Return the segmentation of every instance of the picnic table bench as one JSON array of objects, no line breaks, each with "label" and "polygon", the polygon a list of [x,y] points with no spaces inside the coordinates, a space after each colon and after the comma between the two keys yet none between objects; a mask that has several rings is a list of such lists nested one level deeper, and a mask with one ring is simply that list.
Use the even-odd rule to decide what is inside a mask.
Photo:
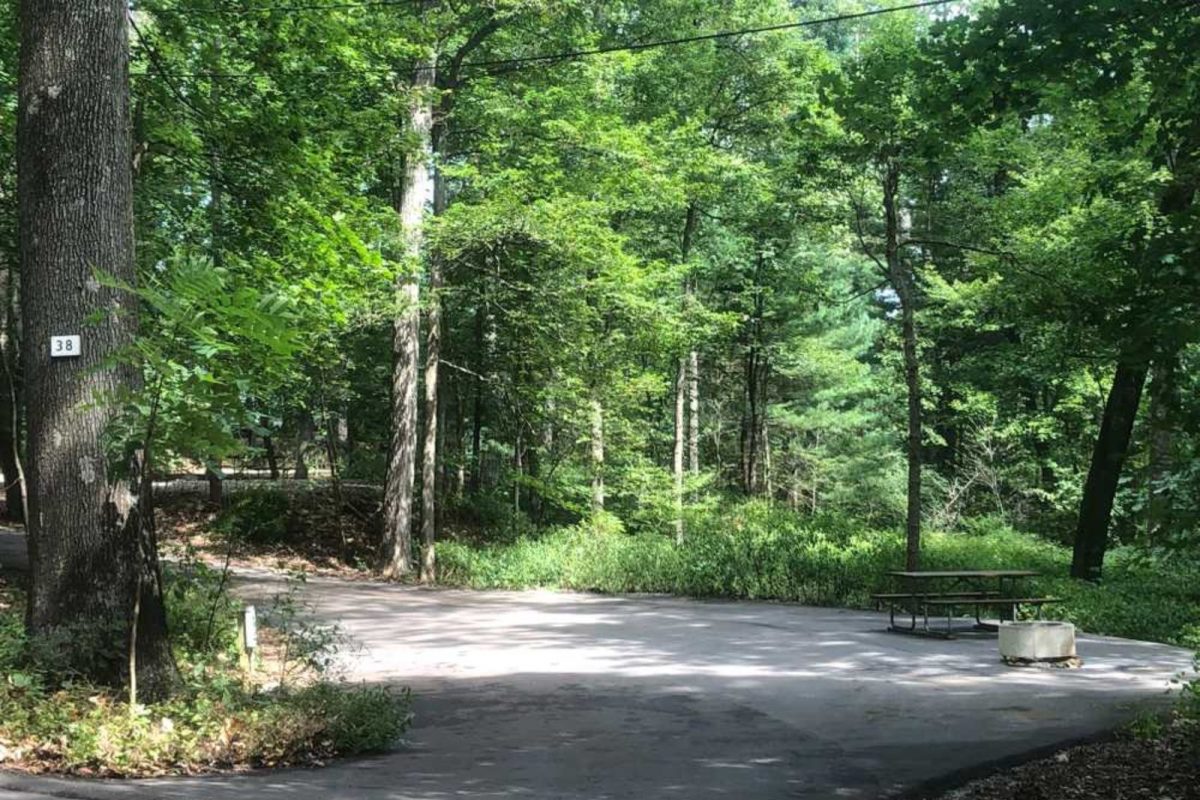
[{"label": "picnic table bench", "polygon": [[[997,626],[982,619],[984,609],[995,609],[1000,620],[1015,620],[1022,606],[1033,607],[1040,619],[1042,606],[1058,601],[1054,598],[1033,596],[1016,592],[1017,583],[1026,578],[1036,576],[1036,572],[1028,570],[969,570],[909,571],[887,572],[891,578],[904,586],[904,591],[871,594],[877,606],[888,604],[890,622],[888,631],[953,638],[953,622],[955,609],[973,609],[976,629],[996,630]],[[944,631],[929,628],[930,611],[945,612],[946,626]],[[909,626],[897,625],[896,613],[899,608],[912,617]],[[918,616],[923,623],[918,628]],[[991,588],[991,581],[995,581],[995,588]]]}]

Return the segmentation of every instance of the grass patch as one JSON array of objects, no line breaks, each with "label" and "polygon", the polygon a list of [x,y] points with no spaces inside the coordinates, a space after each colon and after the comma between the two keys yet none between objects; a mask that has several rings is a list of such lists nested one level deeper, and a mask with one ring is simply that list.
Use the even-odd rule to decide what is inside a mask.
[{"label": "grass patch", "polygon": [[166,594],[182,687],[170,700],[130,709],[123,693],[77,680],[54,680],[31,656],[22,622],[24,594],[0,579],[0,702],[0,766],[32,772],[118,777],[188,774],[259,767],[315,765],[337,756],[381,751],[393,746],[410,722],[407,693],[380,687],[343,684],[320,672],[338,636],[328,632],[316,637],[313,625],[298,620],[294,591],[288,593],[269,617],[275,626],[267,635],[276,642],[274,664],[258,673],[269,684],[247,679],[237,664],[235,615],[238,604],[227,593],[221,575],[198,564],[169,573]]},{"label": "grass patch", "polygon": [[[904,537],[897,532],[865,529],[839,518],[804,517],[765,502],[751,502],[691,520],[682,548],[665,536],[628,534],[608,528],[596,529],[585,524],[501,545],[439,544],[438,557],[442,583],[473,588],[554,588],[611,593],[664,593],[689,596],[790,601],[819,606],[870,607],[869,594],[887,589],[886,572],[904,564]],[[1040,572],[1030,588],[1065,601],[1050,608],[1050,616],[1072,621],[1088,632],[1200,647],[1200,567],[1183,561],[1151,562],[1121,548],[1110,553],[1104,583],[1098,586],[1069,579],[1070,551],[1056,544],[1002,527],[963,533],[930,532],[924,536],[922,556],[925,569],[1027,568]]]}]

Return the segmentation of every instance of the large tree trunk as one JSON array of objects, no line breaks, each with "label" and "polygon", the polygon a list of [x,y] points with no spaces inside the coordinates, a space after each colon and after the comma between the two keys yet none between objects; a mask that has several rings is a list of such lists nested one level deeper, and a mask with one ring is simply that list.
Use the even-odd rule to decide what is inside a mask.
[{"label": "large tree trunk", "polygon": [[413,79],[413,98],[409,108],[408,130],[420,144],[418,152],[407,155],[401,184],[394,199],[405,241],[403,269],[396,282],[397,315],[393,332],[393,374],[391,398],[391,442],[384,501],[385,524],[382,575],[392,580],[411,574],[413,511],[418,425],[419,303],[419,281],[424,251],[424,214],[433,194],[432,163],[433,88],[435,84],[435,66],[433,60],[415,67]]},{"label": "large tree trunk", "polygon": [[902,346],[907,402],[907,445],[906,569],[915,570],[919,568],[921,524],[922,448],[923,429],[920,372],[915,317],[916,287],[913,272],[903,263],[899,246],[901,221],[898,207],[899,183],[899,168],[894,161],[889,161],[883,183],[883,198],[885,214],[885,257],[889,280],[901,304]]},{"label": "large tree trunk", "polygon": [[1147,364],[1119,363],[1117,368],[1104,410],[1100,431],[1096,441],[1080,507],[1071,570],[1072,577],[1095,581],[1100,580],[1107,543],[1109,523],[1121,472],[1127,453],[1148,370]]},{"label": "large tree trunk", "polygon": [[[127,9],[124,0],[22,0],[18,141],[24,354],[29,404],[29,546],[31,589],[26,618],[30,634],[58,652],[53,666],[113,685],[135,678],[145,698],[165,696],[175,680],[153,540],[144,516],[141,454],[133,446],[115,467],[105,446],[105,434],[119,410],[112,398],[139,386],[137,369],[116,363],[118,353],[132,344],[137,331],[137,301],[127,293],[104,287],[92,271],[99,269],[128,284],[135,283],[132,190],[132,143],[129,107]],[[72,358],[50,358],[51,335],[81,334],[81,354]]]}]

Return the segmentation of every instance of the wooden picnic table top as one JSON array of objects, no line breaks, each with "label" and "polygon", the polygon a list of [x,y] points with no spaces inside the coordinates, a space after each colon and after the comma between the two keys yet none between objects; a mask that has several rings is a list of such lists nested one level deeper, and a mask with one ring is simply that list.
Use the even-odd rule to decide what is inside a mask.
[{"label": "wooden picnic table top", "polygon": [[1037,571],[1027,570],[957,570],[935,571],[889,571],[887,575],[915,579],[960,578],[987,578],[1030,577],[1038,575]]}]

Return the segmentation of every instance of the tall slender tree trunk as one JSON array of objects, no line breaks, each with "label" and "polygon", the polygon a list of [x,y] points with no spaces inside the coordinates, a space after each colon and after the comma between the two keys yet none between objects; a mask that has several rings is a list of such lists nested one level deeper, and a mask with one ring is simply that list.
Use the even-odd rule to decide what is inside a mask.
[{"label": "tall slender tree trunk", "polygon": [[205,475],[207,486],[208,498],[208,502],[211,507],[215,509],[221,508],[223,504],[223,482],[220,476],[215,469],[211,468],[206,468]]},{"label": "tall slender tree trunk", "polygon": [[[678,360],[675,390],[674,445],[673,454],[673,471],[676,514],[675,525],[675,535],[677,543],[682,544],[685,533],[685,525],[683,516],[684,496],[684,475],[686,467],[686,449],[688,437],[696,434],[696,430],[688,428],[687,405],[689,390],[698,391],[698,387],[690,384],[689,373],[690,358],[685,357]],[[698,218],[698,207],[694,201],[687,208],[680,244],[680,262],[687,270]],[[685,314],[690,311],[693,297],[691,275],[684,277],[683,292],[683,309]],[[694,347],[689,353],[695,357]],[[693,410],[693,426],[696,412]],[[696,460],[693,454],[693,469]]]},{"label": "tall slender tree trunk", "polygon": [[[131,294],[104,287],[92,271],[100,269],[128,284],[135,283],[132,187],[132,142],[129,100],[127,6],[123,0],[21,0],[18,144],[22,309],[27,394],[37,401],[29,405],[29,516],[30,594],[26,620],[31,635],[58,649],[53,666],[116,685],[135,679],[145,699],[165,696],[175,680],[153,538],[148,523],[141,451],[131,446],[128,457],[113,466],[104,436],[119,410],[111,399],[123,391],[138,389],[138,371],[115,357],[135,341],[137,304]],[[80,355],[51,359],[51,335],[81,334]]]},{"label": "tall slender tree trunk", "polygon": [[1147,474],[1147,488],[1146,527],[1148,539],[1152,542],[1159,538],[1170,520],[1172,503],[1170,488],[1165,484],[1172,468],[1172,454],[1174,411],[1180,401],[1177,376],[1178,353],[1170,353],[1156,359],[1152,367],[1149,394],[1148,426],[1149,430],[1149,456]]},{"label": "tall slender tree trunk", "polygon": [[920,560],[922,462],[922,447],[923,429],[920,369],[915,315],[916,293],[915,277],[903,261],[899,247],[901,220],[898,206],[900,172],[895,160],[889,160],[883,182],[883,198],[885,214],[885,257],[889,280],[900,302],[904,372],[907,398],[907,437],[906,570],[917,570]]},{"label": "tall slender tree trunk", "polygon": [[0,321],[0,468],[3,472],[5,504],[5,517],[8,521],[23,522],[25,517],[24,477],[20,455],[20,423],[19,390],[16,377],[15,354],[17,343],[12,334],[16,327],[12,318],[15,314],[13,299],[16,276],[12,267],[6,264],[0,267],[0,281],[4,282],[0,290],[0,313],[3,317]]},{"label": "tall slender tree trunk", "polygon": [[522,510],[522,502],[521,481],[525,471],[524,444],[522,432],[519,427],[514,440],[512,465],[513,471],[513,511],[518,515]]},{"label": "tall slender tree trunk", "polygon": [[757,348],[752,345],[746,353],[744,368],[744,406],[741,437],[742,449],[742,486],[745,496],[752,496],[756,490],[758,474],[758,384],[757,380],[758,368],[758,357]]},{"label": "tall slender tree trunk", "polygon": [[677,363],[677,375],[675,384],[673,470],[675,513],[675,536],[677,545],[683,543],[685,534],[683,517],[685,456],[685,419],[687,372],[687,360],[681,357]]},{"label": "tall slender tree trunk", "polygon": [[[210,200],[207,211],[210,231],[209,250],[210,261],[214,268],[219,269],[224,266],[223,234],[223,201],[222,162],[217,142],[208,142],[210,148],[208,181]],[[206,468],[206,478],[208,486],[208,500],[211,507],[220,509],[223,504],[223,482],[218,463],[218,469]],[[221,44],[219,35],[214,38],[210,55],[209,69],[215,75],[221,72]],[[214,108],[221,108],[221,80],[213,78],[211,82],[209,103]]]},{"label": "tall slender tree trunk", "polygon": [[604,428],[604,410],[601,400],[597,397],[593,397],[590,402],[591,432],[590,450],[591,454],[592,488],[592,512],[597,513],[603,511],[605,506],[605,451]]},{"label": "tall slender tree trunk", "polygon": [[432,162],[433,91],[436,81],[434,59],[415,67],[407,127],[419,144],[419,151],[406,156],[403,178],[394,200],[405,241],[403,269],[396,282],[397,313],[393,331],[393,373],[391,399],[391,444],[384,499],[385,525],[382,574],[389,579],[398,579],[411,574],[413,513],[418,430],[418,382],[420,305],[419,282],[424,252],[424,213],[433,196]]},{"label": "tall slender tree trunk", "polygon": [[[421,562],[419,579],[423,583],[432,583],[436,576],[437,498],[439,451],[439,378],[442,337],[442,315],[441,292],[443,284],[443,272],[440,259],[436,257],[426,258],[429,277],[429,294],[427,299],[424,377],[424,427],[422,449],[422,467]],[[436,164],[445,131],[445,119],[434,121],[431,129],[430,150],[433,160],[433,212],[435,216],[443,214],[447,204],[447,189],[444,175]],[[444,104],[440,113],[447,113]]]},{"label": "tall slender tree trunk", "polygon": [[467,456],[465,444],[465,414],[461,378],[456,378],[453,383],[454,389],[454,450],[456,457],[453,481],[451,492],[458,499],[462,498],[466,483],[466,472]]},{"label": "tall slender tree trunk", "polygon": [[697,476],[701,470],[700,457],[700,412],[699,371],[699,355],[696,349],[692,349],[689,354],[687,375],[689,408],[688,419],[688,464],[690,473]]},{"label": "tall slender tree trunk", "polygon": [[278,460],[278,455],[274,443],[273,437],[269,436],[263,436],[263,444],[268,465],[269,475],[272,480],[276,480],[280,478],[280,472]]},{"label": "tall slender tree trunk", "polygon": [[1071,576],[1096,582],[1100,579],[1107,545],[1109,523],[1122,468],[1127,455],[1130,441],[1148,370],[1146,363],[1118,363],[1106,403],[1081,502],[1074,546]]},{"label": "tall slender tree trunk", "polygon": [[484,413],[484,388],[482,375],[485,346],[485,322],[487,314],[485,307],[485,302],[481,299],[475,315],[475,351],[476,355],[475,374],[472,379],[473,389],[472,421],[469,486],[468,491],[471,496],[477,496],[481,489],[482,457],[482,433]]},{"label": "tall slender tree trunk", "polygon": [[763,387],[765,371],[767,364],[764,342],[764,325],[765,301],[762,289],[762,273],[765,263],[765,256],[760,252],[757,257],[751,286],[754,296],[754,312],[746,335],[747,347],[743,368],[744,396],[745,400],[742,423],[742,481],[744,494],[751,496],[759,492],[762,484]]},{"label": "tall slender tree trunk", "polygon": [[[1134,355],[1131,349],[1119,360],[1104,411],[1081,501],[1071,571],[1073,577],[1094,581],[1100,580],[1108,541],[1108,530],[1115,498],[1150,366],[1145,355]],[[1173,163],[1174,179],[1164,188],[1157,207],[1161,214],[1172,220],[1191,211],[1196,193],[1194,182],[1194,165],[1185,146]],[[1139,260],[1140,283],[1151,278],[1148,273],[1161,261],[1159,247],[1172,245],[1170,237],[1148,243]],[[1173,354],[1159,352],[1155,358],[1157,370],[1166,370]],[[1156,393],[1171,382],[1165,374],[1162,379]]]},{"label": "tall slender tree trunk", "polygon": [[768,498],[774,498],[774,489],[769,422],[769,409],[770,361],[764,357],[760,375],[760,399],[761,411],[758,416],[759,420],[759,429],[757,440],[760,444],[762,453],[760,486]]},{"label": "tall slender tree trunk", "polygon": [[299,418],[295,453],[293,478],[297,480],[307,480],[309,472],[306,459],[308,448],[315,436],[316,430],[316,424],[309,409],[305,408],[301,412]]},{"label": "tall slender tree trunk", "polygon": [[902,327],[905,380],[907,395],[907,448],[906,549],[906,569],[918,570],[920,559],[922,467],[922,439],[923,425],[921,403],[921,392],[915,316],[911,300],[904,302],[902,313]]},{"label": "tall slender tree trunk", "polygon": [[[688,402],[687,431],[688,449],[688,466],[691,474],[698,474],[700,470],[699,442],[700,434],[699,354],[693,342],[688,354],[687,386]],[[699,218],[699,207],[694,201],[688,207],[681,249],[682,262],[686,265],[689,263]],[[690,273],[685,281],[685,307],[692,310],[696,301],[696,277]]]}]

